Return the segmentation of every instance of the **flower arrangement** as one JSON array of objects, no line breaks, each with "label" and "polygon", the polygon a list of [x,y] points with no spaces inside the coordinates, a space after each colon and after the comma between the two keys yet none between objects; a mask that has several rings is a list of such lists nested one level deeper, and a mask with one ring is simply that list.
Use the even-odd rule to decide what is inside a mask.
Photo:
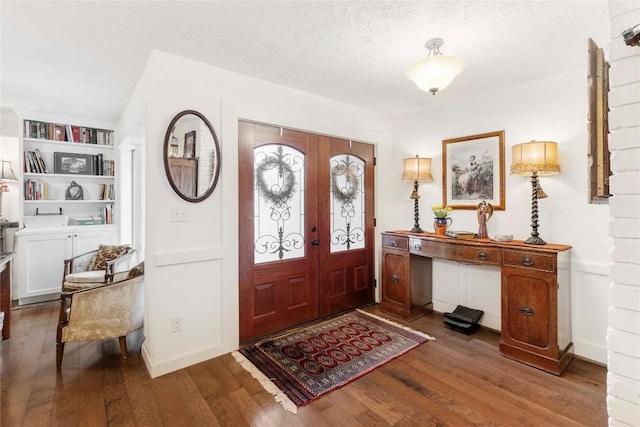
[{"label": "flower arrangement", "polygon": [[437,206],[432,206],[431,208],[436,218],[447,218],[448,215],[452,208],[451,206],[445,206],[439,205]]}]

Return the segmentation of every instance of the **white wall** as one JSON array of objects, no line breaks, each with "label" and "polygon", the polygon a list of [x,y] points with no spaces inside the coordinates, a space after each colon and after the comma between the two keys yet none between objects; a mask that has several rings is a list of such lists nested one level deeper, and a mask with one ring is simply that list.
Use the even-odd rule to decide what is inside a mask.
[{"label": "white wall", "polygon": [[[17,178],[19,178],[22,170],[19,160],[19,119],[15,113],[3,107],[0,118],[0,159],[10,161],[13,170]],[[2,214],[4,218],[10,221],[18,221],[19,217],[20,197],[19,198],[21,181],[6,181],[9,187],[9,191],[2,194]]]},{"label": "white wall", "polygon": [[[539,234],[546,242],[567,244],[573,247],[571,254],[573,340],[576,354],[604,363],[606,359],[607,275],[607,228],[608,206],[589,204],[587,194],[587,72],[585,68],[497,92],[472,94],[462,102],[446,98],[446,90],[434,97],[433,108],[394,120],[394,156],[397,164],[396,176],[400,176],[401,158],[418,154],[432,159],[434,181],[421,186],[421,213],[423,230],[432,231],[432,217],[429,206],[442,204],[442,140],[457,137],[501,130],[505,130],[505,182],[506,210],[495,212],[488,224],[489,233],[513,234],[515,239],[525,240],[531,232],[531,184],[528,178],[509,175],[512,146],[532,139],[557,141],[562,171],[559,175],[540,178],[540,182],[549,198],[539,200]],[[486,312],[481,324],[500,330],[500,274],[494,269],[439,261],[434,264],[434,307],[436,311],[449,311],[459,304],[481,309]],[[397,179],[391,194],[397,195],[386,203],[403,206],[396,211],[392,226],[405,229],[410,226],[413,215],[409,184]],[[453,229],[477,231],[478,225],[475,210],[453,210]],[[584,60],[586,68],[587,42],[585,38]]]},{"label": "white wall", "polygon": [[640,426],[640,47],[627,46],[620,35],[623,31],[640,23],[640,4],[636,2],[611,1],[609,5],[611,24],[610,61],[610,112],[609,116],[611,163],[612,172],[611,189],[613,196],[610,202],[609,241],[611,272],[609,291],[609,312],[607,337],[608,343],[608,390],[607,403],[610,426]]},{"label": "white wall", "polygon": [[[252,120],[354,139],[378,144],[378,153],[387,152],[391,137],[391,121],[381,115],[161,52],[153,52],[139,85],[120,122],[119,132],[125,136],[141,116],[146,116],[146,146],[145,285],[147,310],[143,355],[152,376],[157,376],[238,348],[238,215],[237,124],[239,119]],[[221,176],[217,187],[210,198],[198,204],[186,203],[174,193],[166,179],[162,156],[162,145],[166,129],[174,115],[185,109],[193,109],[202,113],[213,125],[221,144],[222,159]],[[169,211],[173,208],[185,210],[189,222],[175,223],[169,222]],[[183,331],[171,334],[170,327],[172,317],[182,317]]]}]

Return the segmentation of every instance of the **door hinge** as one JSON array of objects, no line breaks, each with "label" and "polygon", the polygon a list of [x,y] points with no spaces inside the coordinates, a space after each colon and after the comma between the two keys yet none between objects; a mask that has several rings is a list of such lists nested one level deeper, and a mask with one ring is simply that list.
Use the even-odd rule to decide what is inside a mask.
[{"label": "door hinge", "polygon": [[376,166],[377,164],[377,159],[375,156],[373,159],[373,165]]},{"label": "door hinge", "polygon": [[377,279],[374,278],[373,281],[374,289],[377,288]]},{"label": "door hinge", "polygon": [[377,220],[375,217],[373,220],[373,225],[375,228],[377,224]]}]

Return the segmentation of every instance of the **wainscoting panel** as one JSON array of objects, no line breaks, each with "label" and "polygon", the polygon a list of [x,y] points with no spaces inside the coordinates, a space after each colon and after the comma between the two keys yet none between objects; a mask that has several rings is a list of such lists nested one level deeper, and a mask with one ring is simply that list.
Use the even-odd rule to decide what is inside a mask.
[{"label": "wainscoting panel", "polygon": [[583,261],[573,263],[572,286],[572,332],[575,354],[603,364],[607,363],[607,346],[606,339],[608,316],[609,269],[607,264]]},{"label": "wainscoting panel", "polygon": [[[609,272],[606,264],[581,261],[571,261],[571,318],[572,332],[571,337],[576,355],[604,364],[607,362],[606,347]],[[480,324],[491,329],[501,330],[501,308],[500,269],[491,267],[464,264],[434,259],[433,264],[433,296],[434,310],[438,312],[451,312],[458,304],[485,311]],[[567,268],[568,264],[558,266],[561,271]]]}]

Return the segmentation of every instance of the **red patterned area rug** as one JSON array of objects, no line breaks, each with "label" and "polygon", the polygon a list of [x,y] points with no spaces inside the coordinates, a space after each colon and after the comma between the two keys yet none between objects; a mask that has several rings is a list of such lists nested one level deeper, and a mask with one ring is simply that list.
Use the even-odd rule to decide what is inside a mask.
[{"label": "red patterned area rug", "polygon": [[306,405],[322,395],[345,385],[433,338],[425,334],[362,311],[357,310],[340,316],[275,337],[269,337],[232,353],[235,359],[255,378],[289,411],[296,413],[298,407]]}]

